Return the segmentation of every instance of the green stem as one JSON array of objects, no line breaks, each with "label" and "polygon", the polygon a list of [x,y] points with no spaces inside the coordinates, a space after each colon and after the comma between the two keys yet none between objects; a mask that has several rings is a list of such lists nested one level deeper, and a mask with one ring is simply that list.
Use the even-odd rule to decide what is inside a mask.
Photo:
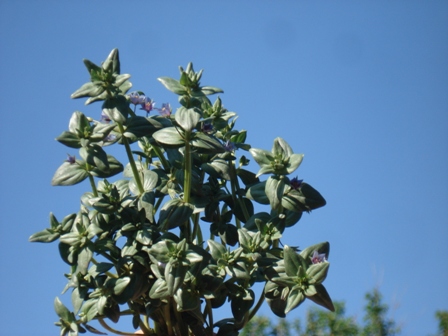
[{"label": "green stem", "polygon": [[165,195],[164,195],[160,197],[159,198],[154,206],[153,211],[153,215],[157,212],[159,208],[162,203],[164,198],[165,198]]},{"label": "green stem", "polygon": [[264,292],[262,292],[260,297],[256,305],[251,311],[248,316],[246,322],[250,321],[255,315],[258,311],[265,299]]},{"label": "green stem", "polygon": [[98,197],[98,193],[95,183],[94,178],[93,176],[89,174],[89,179],[93,194],[96,197]]},{"label": "green stem", "polygon": [[163,166],[166,171],[169,171],[170,165],[169,163],[164,156],[161,150],[158,146],[152,145],[152,149],[155,153],[159,159]]},{"label": "green stem", "polygon": [[120,132],[122,136],[122,141],[125,147],[126,151],[136,183],[140,194],[144,194],[144,189],[141,180],[140,176],[138,172],[128,140],[125,136],[124,133],[124,129],[122,125],[118,123],[117,124]]},{"label": "green stem", "polygon": [[165,305],[164,310],[164,314],[167,330],[169,336],[174,336],[173,331],[173,327],[171,323],[170,310],[170,305],[169,303]]},{"label": "green stem", "polygon": [[[191,182],[192,160],[191,149],[189,141],[189,136],[187,136],[185,140],[184,164],[184,190],[183,201],[186,203],[190,203],[191,186]],[[184,224],[186,225],[185,230],[185,237],[188,243],[191,243],[190,226],[188,221]]]},{"label": "green stem", "polygon": [[206,299],[206,310],[209,317],[209,326],[213,327],[213,310],[211,305],[211,301],[210,299]]},{"label": "green stem", "polygon": [[101,325],[108,331],[118,335],[130,336],[134,336],[135,334],[136,333],[130,332],[123,332],[115,329],[111,327],[106,323],[102,317],[98,317],[98,320]]},{"label": "green stem", "polygon": [[143,331],[144,335],[150,335],[151,333],[151,331],[148,324],[146,320],[144,320],[140,319],[139,326],[142,331]]}]

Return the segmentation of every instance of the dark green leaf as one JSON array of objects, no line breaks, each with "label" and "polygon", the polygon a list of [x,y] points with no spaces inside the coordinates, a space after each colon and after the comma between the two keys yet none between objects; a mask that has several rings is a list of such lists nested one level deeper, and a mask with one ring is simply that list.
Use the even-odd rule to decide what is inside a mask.
[{"label": "dark green leaf", "polygon": [[225,92],[221,89],[216,87],[207,86],[203,86],[205,87],[201,87],[201,91],[206,95],[210,95],[218,93],[223,93]]},{"label": "dark green leaf", "polygon": [[81,161],[75,161],[77,162],[72,164],[68,162],[64,162],[56,171],[51,182],[52,186],[67,186],[74,185],[81,182],[86,179],[89,175]]},{"label": "dark green leaf", "polygon": [[149,137],[155,132],[163,128],[163,124],[162,124],[153,118],[148,118],[140,116],[134,116],[127,120],[125,133],[124,134],[131,142],[135,142],[141,137],[145,136]]},{"label": "dark green leaf", "polygon": [[225,152],[225,150],[222,144],[215,138],[209,135],[205,134],[201,132],[197,132],[199,133],[196,133],[191,141],[192,146],[200,153],[211,154],[216,154]]},{"label": "dark green leaf", "polygon": [[277,210],[281,203],[281,201],[285,187],[285,184],[284,179],[278,176],[270,176],[266,182],[265,190],[267,198],[269,199],[270,205],[273,210]]},{"label": "dark green leaf", "polygon": [[198,122],[201,117],[201,112],[200,110],[196,108],[192,108],[188,109],[182,106],[176,111],[175,115],[175,119],[176,121],[182,129],[186,132],[191,132],[196,126]]},{"label": "dark green leaf", "polygon": [[246,194],[247,197],[261,204],[269,204],[269,200],[266,194],[266,181],[265,181],[254,185],[249,188]]},{"label": "dark green leaf", "polygon": [[87,147],[82,147],[79,151],[82,158],[90,165],[96,167],[101,171],[105,173],[109,172],[108,158],[106,152],[98,145],[92,144]]},{"label": "dark green leaf", "polygon": [[179,199],[172,199],[164,204],[160,211],[159,220],[159,224],[162,229],[162,231],[172,229],[179,226],[184,224],[189,218],[193,214],[194,208],[193,204],[186,203]]},{"label": "dark green leaf", "polygon": [[181,84],[177,80],[167,77],[161,77],[157,79],[169,90],[179,95],[182,95],[187,94],[187,88]]},{"label": "dark green leaf", "polygon": [[64,304],[60,301],[58,297],[56,297],[54,303],[54,307],[57,314],[60,318],[69,323],[74,322],[75,320],[74,314],[67,309]]},{"label": "dark green leaf", "polygon": [[163,129],[159,130],[153,134],[153,138],[159,143],[162,145],[165,145],[178,147],[183,146],[185,142],[181,135],[179,130],[174,127],[168,127]]},{"label": "dark green leaf", "polygon": [[102,171],[97,168],[94,168],[90,173],[94,176],[96,176],[102,178],[108,178],[113,176],[123,171],[123,166],[116,158],[111,155],[107,155],[107,160],[109,167],[109,171],[107,172]]},{"label": "dark green leaf", "polygon": [[109,99],[105,100],[102,107],[102,111],[112,120],[120,124],[124,124],[129,114],[130,110],[128,103],[125,97],[121,95],[113,99]]},{"label": "dark green leaf", "polygon": [[289,276],[298,276],[299,274],[299,270],[305,266],[303,258],[296,253],[295,250],[286,245],[285,244],[284,251],[284,261],[286,274]]},{"label": "dark green leaf", "polygon": [[286,314],[297,307],[298,306],[305,300],[305,296],[304,295],[299,288],[293,288],[290,292],[287,299],[285,310],[285,314]]},{"label": "dark green leaf", "polygon": [[59,232],[55,232],[51,229],[45,229],[45,230],[35,233],[34,234],[30,236],[29,241],[32,242],[36,242],[49,243],[54,241],[59,238],[60,234]]},{"label": "dark green leaf", "polygon": [[56,138],[57,141],[71,148],[80,148],[81,146],[79,137],[74,133],[66,131],[64,131],[61,135]]},{"label": "dark green leaf", "polygon": [[227,252],[225,247],[221,244],[217,242],[212,240],[208,240],[207,243],[210,249],[210,253],[213,259],[216,261],[223,258],[226,253]]}]

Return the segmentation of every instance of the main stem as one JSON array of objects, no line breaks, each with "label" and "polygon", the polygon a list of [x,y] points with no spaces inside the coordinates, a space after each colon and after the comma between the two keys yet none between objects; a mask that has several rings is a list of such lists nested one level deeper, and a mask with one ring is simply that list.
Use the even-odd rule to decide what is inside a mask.
[{"label": "main stem", "polygon": [[122,136],[122,141],[125,147],[129,162],[131,166],[132,171],[140,194],[144,194],[144,189],[141,180],[140,176],[138,172],[132,152],[127,138],[126,137],[125,138],[123,125],[119,123],[117,123],[120,132]]},{"label": "main stem", "polygon": [[[191,178],[192,164],[191,149],[189,141],[189,137],[185,141],[184,164],[184,194],[183,199],[185,203],[190,203],[191,185]],[[187,220],[185,224],[185,237],[188,243],[191,243],[191,237],[190,232],[189,221]]]}]

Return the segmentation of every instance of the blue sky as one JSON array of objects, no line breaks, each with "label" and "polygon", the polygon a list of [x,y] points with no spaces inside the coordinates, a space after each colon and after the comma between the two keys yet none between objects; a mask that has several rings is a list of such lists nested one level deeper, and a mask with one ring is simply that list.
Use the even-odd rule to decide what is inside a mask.
[{"label": "blue sky", "polygon": [[[271,149],[274,137],[281,136],[305,159],[296,174],[318,189],[327,200],[327,205],[305,216],[284,239],[283,243],[305,247],[327,239],[331,243],[330,272],[325,284],[333,300],[346,300],[347,315],[354,315],[362,322],[364,293],[379,284],[385,300],[392,308],[390,313],[403,328],[403,335],[427,335],[437,330],[434,314],[437,309],[448,310],[448,264],[445,260],[448,250],[448,1],[191,1],[23,1],[1,0],[0,5],[0,103],[3,119],[0,141],[1,154],[0,231],[2,242],[0,246],[0,324],[4,335],[57,335],[53,302],[66,284],[63,274],[69,270],[59,257],[56,244],[30,244],[27,237],[47,227],[50,210],[59,218],[78,210],[80,194],[89,189],[87,183],[68,188],[50,186],[51,176],[67,155],[67,149],[53,139],[67,128],[70,115],[77,110],[96,117],[100,115],[100,104],[85,107],[82,100],[70,100],[70,94],[89,79],[81,59],[100,63],[113,48],[119,48],[123,73],[130,73],[134,89],[142,90],[158,103],[170,102],[175,108],[178,100],[155,79],[161,76],[178,77],[178,67],[192,61],[197,69],[204,69],[203,84],[221,87],[225,92],[221,97],[225,106],[239,114],[237,128],[248,130],[248,141],[253,147]],[[288,318],[303,317],[307,304],[291,312]],[[261,313],[270,314],[265,306]]]}]

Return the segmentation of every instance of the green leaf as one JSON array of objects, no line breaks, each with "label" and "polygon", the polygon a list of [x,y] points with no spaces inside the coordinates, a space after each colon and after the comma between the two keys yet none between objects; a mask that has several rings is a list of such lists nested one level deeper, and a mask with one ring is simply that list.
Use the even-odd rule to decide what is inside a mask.
[{"label": "green leaf", "polygon": [[161,77],[157,79],[169,90],[179,95],[184,95],[188,93],[187,88],[181,84],[180,83],[180,82],[174,79],[167,77]]},{"label": "green leaf", "polygon": [[116,158],[111,155],[107,155],[107,160],[109,167],[109,171],[107,172],[102,171],[98,168],[94,168],[90,173],[94,176],[96,176],[102,178],[108,178],[113,176],[123,171],[123,166]]},{"label": "green leaf", "polygon": [[203,86],[205,87],[201,87],[201,89],[202,93],[206,95],[210,95],[218,93],[223,93],[225,92],[221,89],[216,87],[208,86]]},{"label": "green leaf", "polygon": [[242,296],[238,296],[232,299],[231,303],[231,307],[232,313],[236,321],[242,321],[246,314],[253,305],[254,303],[254,292],[251,290],[247,290],[248,295],[244,297]]},{"label": "green leaf", "polygon": [[102,71],[101,70],[101,68],[89,60],[87,59],[83,59],[84,64],[86,67],[89,73],[96,72]]},{"label": "green leaf", "polygon": [[70,323],[75,321],[75,319],[74,314],[67,309],[64,304],[60,301],[58,297],[56,297],[54,303],[54,307],[57,314],[60,318],[66,322]]},{"label": "green leaf", "polygon": [[130,110],[129,105],[125,97],[121,95],[112,99],[108,99],[104,101],[102,108],[103,113],[105,113],[109,118],[117,123],[121,124],[125,123],[128,116]]},{"label": "green leaf", "polygon": [[287,245],[285,245],[284,250],[284,261],[286,274],[289,276],[298,276],[301,268],[305,266],[302,257],[297,254],[294,249],[291,248]]},{"label": "green leaf", "polygon": [[255,201],[261,204],[269,204],[269,199],[266,194],[266,181],[263,181],[250,187],[246,193],[246,197]]},{"label": "green leaf", "polygon": [[76,134],[81,138],[87,138],[91,134],[86,134],[86,132],[90,132],[91,128],[90,122],[89,121],[85,115],[81,112],[77,111],[75,111],[72,115],[69,122],[69,131],[74,134]]},{"label": "green leaf", "polygon": [[289,158],[293,153],[292,149],[287,142],[283,139],[279,137],[277,137],[274,141],[272,152],[273,156],[277,157],[281,157],[285,159]]},{"label": "green leaf", "polygon": [[113,289],[113,293],[116,295],[120,295],[126,288],[130,282],[131,280],[131,278],[129,277],[126,277],[122,278],[116,279],[115,284]]},{"label": "green leaf", "polygon": [[184,140],[179,132],[181,130],[179,130],[174,127],[168,127],[163,129],[159,130],[153,134],[153,138],[159,143],[163,146],[164,145],[179,147],[183,146],[185,141]]},{"label": "green leaf", "polygon": [[83,316],[83,320],[84,318],[86,323],[94,319],[98,314],[98,300],[99,299],[95,298],[94,299],[90,299],[86,301],[83,305],[81,309],[81,313]]},{"label": "green leaf", "polygon": [[298,213],[302,213],[304,211],[308,211],[307,207],[304,205],[305,201],[304,197],[300,195],[300,193],[296,191],[292,191],[287,194],[283,195],[281,202],[283,208],[284,208],[290,211]]},{"label": "green leaf", "polygon": [[77,263],[78,267],[77,266],[77,271],[84,275],[87,273],[87,270],[90,262],[93,256],[93,252],[89,246],[85,246],[79,251]]},{"label": "green leaf", "polygon": [[82,237],[79,232],[70,232],[65,234],[60,237],[60,242],[71,246],[75,246],[79,244],[80,244]]},{"label": "green leaf", "polygon": [[49,243],[54,241],[59,238],[60,234],[59,232],[55,232],[51,229],[45,229],[45,230],[35,233],[34,234],[30,236],[29,241],[32,242],[36,242]]},{"label": "green leaf", "polygon": [[300,165],[303,160],[304,155],[302,154],[292,154],[289,158],[289,162],[287,166],[286,165],[286,169],[288,173],[289,174],[293,173]]},{"label": "green leaf", "polygon": [[179,288],[174,295],[174,300],[176,301],[177,305],[177,310],[181,312],[186,311],[190,311],[195,309],[200,306],[200,301],[199,297],[196,293],[196,291],[194,291],[190,288],[187,287],[183,288]]},{"label": "green leaf", "polygon": [[210,249],[210,253],[212,257],[215,261],[218,261],[219,259],[223,259],[225,254],[227,252],[225,247],[221,244],[213,240],[208,239],[207,243]]},{"label": "green leaf", "polygon": [[315,287],[317,294],[313,296],[308,297],[308,298],[317,304],[322,306],[323,307],[328,309],[334,313],[335,309],[331,299],[327,291],[323,285],[321,284],[316,284]]},{"label": "green leaf", "polygon": [[90,165],[96,167],[101,171],[105,173],[109,172],[108,158],[106,153],[99,145],[91,144],[87,147],[82,147],[79,151],[81,157]]},{"label": "green leaf", "polygon": [[67,186],[74,185],[81,182],[87,178],[89,174],[85,169],[86,166],[79,164],[83,162],[77,160],[76,163],[72,164],[68,162],[65,162],[58,168],[53,177],[51,183],[54,186]]},{"label": "green leaf", "polygon": [[203,163],[201,167],[205,172],[214,177],[219,178],[226,179],[224,180],[230,181],[231,179],[230,170],[228,161],[221,158],[217,158],[212,161],[208,163]]},{"label": "green leaf", "polygon": [[299,288],[293,288],[290,292],[287,299],[285,310],[285,314],[286,314],[297,307],[298,306],[305,300],[305,296],[304,295]]},{"label": "green leaf", "polygon": [[169,230],[184,224],[190,217],[193,213],[194,209],[194,206],[179,199],[172,199],[165,203],[161,209],[159,217],[159,225],[162,231]]},{"label": "green leaf", "polygon": [[176,121],[185,132],[190,132],[195,128],[201,117],[201,113],[199,109],[195,108],[192,108],[188,109],[182,106],[176,111],[175,115],[175,119]]},{"label": "green leaf", "polygon": [[304,182],[303,181],[300,187],[300,191],[303,195],[305,198],[305,204],[308,209],[313,210],[323,206],[326,205],[326,201],[319,192],[310,185]]},{"label": "green leaf", "polygon": [[322,283],[325,279],[327,275],[329,267],[329,263],[327,262],[319,262],[321,263],[314,264],[310,266],[309,267],[306,272],[309,278],[312,278],[316,284],[318,284]]},{"label": "green leaf", "polygon": [[102,64],[102,69],[110,71],[115,74],[119,74],[120,72],[119,52],[117,48],[116,48],[111,51],[106,59]]},{"label": "green leaf", "polygon": [[144,136],[150,137],[156,131],[161,129],[165,126],[155,118],[148,118],[140,116],[133,116],[127,120],[126,125],[126,130],[123,135],[132,142],[136,141],[140,138]]},{"label": "green leaf", "polygon": [[260,182],[258,178],[256,177],[254,173],[248,170],[240,168],[237,169],[237,174],[238,176],[247,187],[248,185],[248,187],[256,184]]},{"label": "green leaf", "polygon": [[195,148],[198,153],[212,154],[216,154],[225,152],[225,150],[222,144],[215,138],[209,135],[205,134],[201,132],[197,132],[199,133],[196,133],[191,141],[191,145]]},{"label": "green leaf", "polygon": [[77,134],[71,133],[73,132],[64,131],[61,135],[56,138],[57,141],[71,148],[80,148],[81,146],[79,136],[78,138]]},{"label": "green leaf", "polygon": [[285,183],[283,178],[276,176],[270,176],[266,182],[265,188],[265,192],[268,199],[269,199],[270,205],[273,210],[277,210],[281,203],[281,201],[285,187]]},{"label": "green leaf", "polygon": [[271,163],[274,159],[271,152],[262,149],[252,148],[249,151],[253,157],[256,162],[262,167],[267,166],[271,167]]},{"label": "green leaf", "polygon": [[147,192],[152,191],[156,186],[158,182],[158,174],[150,170],[146,170],[143,175],[143,179],[142,184],[143,182],[143,187],[146,193]]},{"label": "green leaf", "polygon": [[164,278],[160,278],[156,280],[156,281],[152,286],[149,292],[149,294],[150,298],[155,299],[160,299],[169,296],[169,293],[167,283]]},{"label": "green leaf", "polygon": [[99,95],[105,91],[105,89],[100,85],[90,82],[84,84],[78,89],[75,92],[71,94],[71,98],[74,99],[85,97],[94,97]]}]

